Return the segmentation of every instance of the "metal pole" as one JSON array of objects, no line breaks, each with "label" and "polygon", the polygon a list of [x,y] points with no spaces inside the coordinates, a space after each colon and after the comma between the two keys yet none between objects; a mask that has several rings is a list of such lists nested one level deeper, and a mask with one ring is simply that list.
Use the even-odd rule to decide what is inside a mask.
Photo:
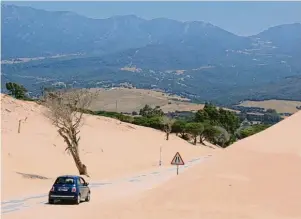
[{"label": "metal pole", "polygon": [[177,174],[178,176],[179,166],[179,165],[177,165]]},{"label": "metal pole", "polygon": [[19,121],[18,129],[18,133],[20,133],[21,125],[21,118]]},{"label": "metal pole", "polygon": [[160,155],[159,166],[161,166],[162,162],[162,146],[160,146]]}]

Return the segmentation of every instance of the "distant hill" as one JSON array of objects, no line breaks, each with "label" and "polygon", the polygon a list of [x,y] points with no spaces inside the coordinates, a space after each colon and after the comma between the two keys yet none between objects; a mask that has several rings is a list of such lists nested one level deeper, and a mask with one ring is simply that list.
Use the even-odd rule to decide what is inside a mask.
[{"label": "distant hill", "polygon": [[14,64],[2,64],[3,82],[13,80],[24,84],[33,92],[37,91],[41,86],[61,82],[81,87],[93,87],[97,86],[106,87],[115,86],[125,82],[130,83],[139,88],[157,88],[191,98],[226,104],[231,104],[246,99],[281,98],[295,100],[300,100],[301,86],[299,78],[301,74],[301,24],[290,24],[273,27],[254,36],[246,37],[238,36],[208,23],[196,21],[183,22],[162,18],[146,20],[133,15],[123,16],[116,16],[106,19],[92,19],[70,12],[52,12],[25,7],[2,4],[2,59],[18,61],[21,57],[49,57],[59,55],[67,55],[59,58],[46,59]]},{"label": "distant hill", "polygon": [[293,24],[281,25],[269,28],[269,29],[262,32],[257,35],[256,38],[260,38],[262,40],[267,41],[272,43],[276,48],[275,48],[278,53],[286,54],[290,56],[295,55],[299,55],[300,58],[301,52],[301,24],[299,23],[295,23]]},{"label": "distant hill", "polygon": [[35,9],[28,7],[20,7],[12,5],[2,5],[2,23],[3,50],[2,54],[3,58],[30,57],[47,56],[59,54],[78,53],[89,53],[94,52],[98,54],[104,54],[127,49],[143,47],[147,45],[160,45],[173,46],[176,44],[182,44],[188,47],[202,46],[212,50],[212,46],[217,43],[215,53],[228,48],[237,49],[242,49],[247,45],[248,39],[242,38],[230,33],[215,26],[201,22],[180,22],[168,19],[161,19],[145,20],[133,15],[125,16],[116,16],[106,19],[92,19],[81,16],[71,12],[51,12]]}]

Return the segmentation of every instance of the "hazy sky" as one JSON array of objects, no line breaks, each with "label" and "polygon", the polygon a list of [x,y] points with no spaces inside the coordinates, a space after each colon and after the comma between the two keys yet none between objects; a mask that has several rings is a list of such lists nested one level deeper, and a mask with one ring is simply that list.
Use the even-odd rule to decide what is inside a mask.
[{"label": "hazy sky", "polygon": [[195,20],[208,22],[239,35],[249,35],[256,34],[272,26],[288,23],[301,23],[301,2],[240,2],[165,2],[134,2],[112,2],[78,1],[73,2],[69,1],[43,2],[31,2],[27,1],[17,2],[4,2],[22,6],[29,6],[40,9],[59,11],[72,11],[85,16],[93,18],[105,18],[116,15],[126,15],[133,14],[146,19],[162,17],[183,21],[191,21]]}]

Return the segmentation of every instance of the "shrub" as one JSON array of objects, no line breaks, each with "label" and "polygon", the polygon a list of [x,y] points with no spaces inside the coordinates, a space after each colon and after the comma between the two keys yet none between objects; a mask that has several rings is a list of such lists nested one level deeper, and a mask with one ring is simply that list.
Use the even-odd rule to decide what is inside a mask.
[{"label": "shrub", "polygon": [[162,122],[161,117],[155,116],[157,117],[135,117],[132,123],[137,125],[149,127],[156,129],[162,130],[163,126],[162,127]]},{"label": "shrub", "polygon": [[229,145],[230,140],[231,136],[227,131],[225,128],[217,126],[213,126],[215,127],[213,128],[217,130],[217,132],[213,139],[213,143],[222,147],[225,147]]},{"label": "shrub", "polygon": [[27,89],[22,85],[12,82],[9,82],[7,83],[6,84],[6,88],[9,92],[9,96],[10,95],[16,98],[17,99],[21,99],[28,100],[31,98],[28,98],[26,92],[27,94]]},{"label": "shrub", "polygon": [[164,113],[160,107],[161,106],[157,106],[154,108],[150,107],[149,105],[145,105],[141,110],[140,108],[139,115],[140,115],[144,117],[156,117],[160,116],[159,117],[164,115]]},{"label": "shrub", "polygon": [[188,123],[183,120],[177,120],[173,123],[172,128],[172,133],[176,133],[178,136],[179,132],[182,136],[185,134],[186,128],[186,123]]},{"label": "shrub", "polygon": [[241,139],[251,136],[264,130],[270,127],[270,125],[260,124],[255,124],[257,125],[253,125],[248,127],[241,130],[237,133],[238,138]]}]

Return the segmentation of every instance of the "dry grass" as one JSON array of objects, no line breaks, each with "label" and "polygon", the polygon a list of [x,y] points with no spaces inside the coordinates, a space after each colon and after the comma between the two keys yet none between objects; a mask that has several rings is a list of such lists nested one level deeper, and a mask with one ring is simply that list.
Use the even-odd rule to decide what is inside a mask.
[{"label": "dry grass", "polygon": [[266,109],[275,109],[277,112],[282,113],[294,113],[298,111],[299,110],[295,107],[297,106],[301,106],[301,101],[296,101],[278,100],[267,100],[263,101],[245,101],[240,104],[239,105],[239,106],[250,107],[260,107]]},{"label": "dry grass", "polygon": [[160,106],[164,112],[185,111],[196,111],[203,108],[205,106],[202,104],[197,104],[184,101],[189,101],[189,99],[180,97],[175,95],[169,95],[165,93],[157,91],[141,89],[115,88],[113,89],[97,89],[99,94],[95,101],[92,104],[90,108],[92,110],[117,111],[118,112],[130,113],[134,111],[138,111],[137,112],[147,104],[153,107]]},{"label": "dry grass", "polygon": [[130,113],[134,111],[138,111],[142,108],[147,104],[153,107],[157,106],[161,107],[163,111],[168,112],[168,111],[172,112],[177,110],[184,111],[196,110],[204,108],[202,104],[195,104],[181,101],[189,101],[189,99],[182,98],[178,96],[174,95],[169,95],[162,92],[150,90],[139,89],[117,88],[113,89],[98,89],[98,95],[95,101],[94,100],[90,108],[90,109],[95,110],[113,111]]}]

